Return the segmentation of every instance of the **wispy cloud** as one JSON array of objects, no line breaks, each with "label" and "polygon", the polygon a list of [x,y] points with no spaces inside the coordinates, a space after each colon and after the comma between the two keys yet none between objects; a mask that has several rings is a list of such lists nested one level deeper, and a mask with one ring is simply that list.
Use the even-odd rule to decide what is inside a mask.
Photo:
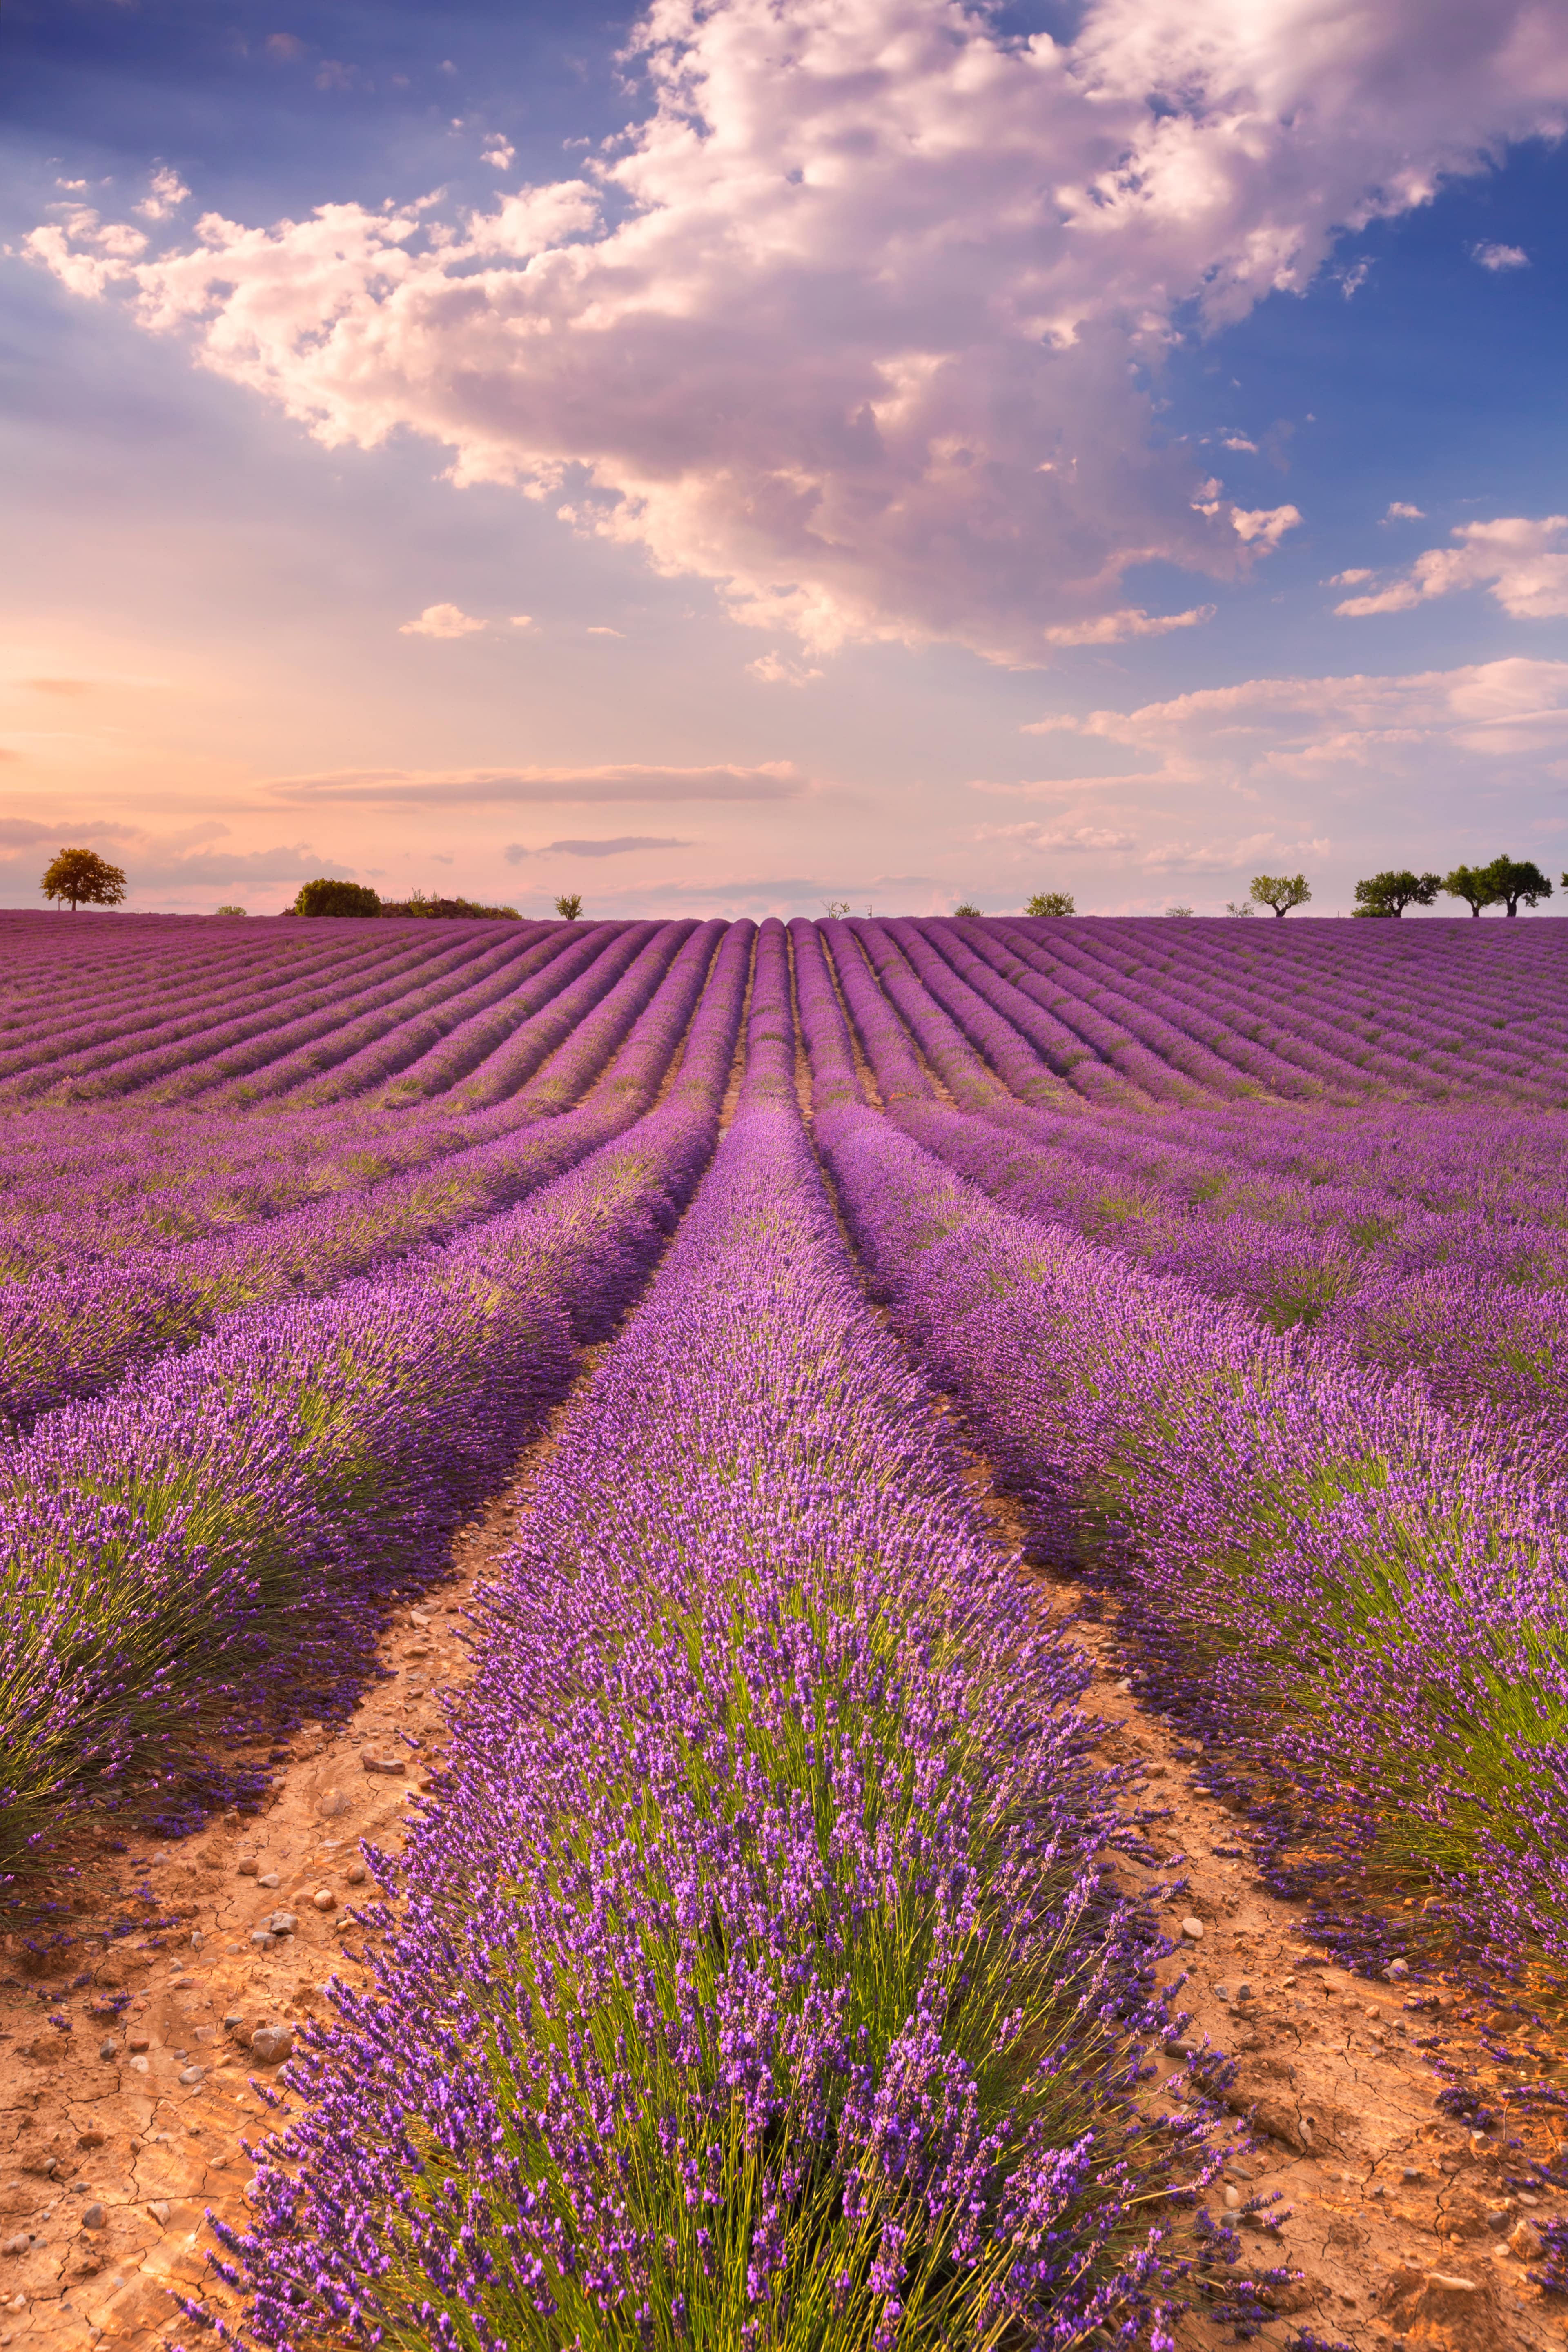
[{"label": "wispy cloud", "polygon": [[1216,607],[1210,604],[1169,615],[1152,615],[1141,608],[1123,608],[1089,621],[1050,626],[1044,633],[1048,643],[1064,646],[1110,645],[1135,638],[1161,635],[1205,624],[1214,618]]},{"label": "wispy cloud", "polygon": [[536,848],[512,843],[502,853],[508,863],[516,865],[529,858],[560,854],[597,858],[637,853],[692,847],[691,841],[666,836],[617,836],[599,838],[558,839]]},{"label": "wispy cloud", "polygon": [[723,765],[680,767],[636,764],[456,770],[353,769],[272,778],[265,787],[280,799],[313,803],[336,802],[435,805],[705,801],[766,802],[795,799],[806,790],[805,781],[791,762],[770,762],[752,767]]},{"label": "wispy cloud", "polygon": [[1493,273],[1510,271],[1530,267],[1530,257],[1522,247],[1506,243],[1486,241],[1474,244],[1470,249],[1472,257],[1480,267]]}]

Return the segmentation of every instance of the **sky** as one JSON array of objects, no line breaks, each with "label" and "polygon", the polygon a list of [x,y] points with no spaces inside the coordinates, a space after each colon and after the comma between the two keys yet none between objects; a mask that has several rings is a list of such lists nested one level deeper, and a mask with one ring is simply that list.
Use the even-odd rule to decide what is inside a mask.
[{"label": "sky", "polygon": [[646,16],[555,0],[8,0],[0,27],[0,905],[30,906],[55,848],[85,843],[125,869],[132,909],[280,911],[316,873],[544,911],[565,891],[599,915],[1014,910],[1035,890],[1069,890],[1080,912],[1225,911],[1258,872],[1306,874],[1315,913],[1348,912],[1358,877],[1512,856],[1568,866],[1568,0],[658,0]]}]

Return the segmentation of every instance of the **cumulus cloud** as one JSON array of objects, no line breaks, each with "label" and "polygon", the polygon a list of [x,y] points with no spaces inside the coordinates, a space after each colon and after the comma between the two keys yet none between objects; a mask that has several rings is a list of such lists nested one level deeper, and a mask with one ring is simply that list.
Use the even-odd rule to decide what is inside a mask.
[{"label": "cumulus cloud", "polygon": [[193,244],[153,256],[110,251],[97,228],[40,227],[29,250],[85,296],[122,286],[147,328],[192,331],[205,365],[275,400],[326,444],[374,446],[407,428],[451,450],[451,478],[571,496],[577,525],[640,547],[658,571],[717,582],[737,618],[826,647],[853,637],[954,638],[1007,661],[1038,656],[1051,630],[1126,607],[1125,573],[1154,559],[1234,581],[1268,552],[1295,510],[1252,514],[1195,499],[1190,454],[1158,441],[1148,381],[1190,304],[1212,325],[1313,279],[1340,232],[1427,202],[1446,174],[1481,169],[1500,141],[1559,130],[1568,103],[1568,24],[1533,0],[1433,11],[1417,0],[1326,12],[1317,0],[1089,0],[1072,39],[1013,36],[958,0],[654,0],[637,36],[651,101],[645,117],[576,176],[449,219],[416,204],[375,211],[348,201],[265,228],[206,215]]},{"label": "cumulus cloud", "polygon": [[149,196],[134,208],[142,217],[157,222],[170,218],[192,193],[174,171],[165,166],[158,168],[152,175]]},{"label": "cumulus cloud", "polygon": [[613,856],[629,853],[693,846],[691,841],[665,836],[617,836],[598,838],[559,839],[534,849],[520,844],[509,845],[502,853],[508,863],[518,864],[530,857],[559,854],[595,857]]},{"label": "cumulus cloud", "polygon": [[1234,510],[1231,519],[1235,530],[1244,541],[1271,549],[1277,545],[1286,531],[1300,525],[1302,520],[1300,510],[1293,505],[1283,505],[1273,509]]},{"label": "cumulus cloud", "polygon": [[1458,525],[1452,533],[1457,546],[1429,550],[1418,556],[1407,573],[1381,590],[1341,601],[1334,609],[1338,614],[1357,617],[1409,610],[1424,602],[1464,589],[1484,587],[1511,617],[1541,619],[1568,616],[1568,515],[1539,519],[1506,518]]},{"label": "cumulus cloud", "polygon": [[1402,520],[1425,520],[1425,510],[1409,502],[1396,500],[1391,501],[1382,520],[1385,522]]},{"label": "cumulus cloud", "polygon": [[468,615],[454,604],[445,603],[426,606],[417,618],[400,625],[400,634],[416,634],[439,639],[456,638],[484,630],[488,625],[483,620]]},{"label": "cumulus cloud", "polygon": [[283,800],[358,802],[418,805],[694,801],[769,802],[796,798],[806,787],[792,762],[768,762],[752,768],[725,765],[683,768],[637,764],[577,767],[418,771],[397,769],[352,769],[270,779],[267,787]]},{"label": "cumulus cloud", "polygon": [[1518,246],[1496,242],[1480,242],[1471,247],[1472,257],[1484,268],[1494,273],[1509,271],[1531,266],[1525,250]]}]

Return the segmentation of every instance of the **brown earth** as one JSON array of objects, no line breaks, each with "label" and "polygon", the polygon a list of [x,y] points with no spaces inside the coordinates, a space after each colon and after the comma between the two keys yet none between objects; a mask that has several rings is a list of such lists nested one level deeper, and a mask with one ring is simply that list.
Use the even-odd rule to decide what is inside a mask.
[{"label": "brown earth", "polygon": [[[438,1693],[466,1678],[465,1612],[475,1580],[502,1549],[547,1437],[525,1457],[514,1484],[455,1543],[452,1580],[399,1619],[381,1650],[389,1672],[341,1731],[300,1735],[259,1819],[227,1816],[180,1844],[135,1838],[120,1857],[80,1842],[58,1854],[51,1895],[70,1904],[73,1937],[54,1975],[28,1974],[27,1920],[6,1917],[0,1995],[0,2347],[141,2352],[200,2337],[174,2298],[198,2295],[228,2315],[226,2293],[207,2291],[208,2212],[241,2226],[253,2165],[244,2151],[275,2119],[252,2085],[276,2077],[251,2034],[328,2014],[328,1978],[364,1982],[352,1907],[375,1890],[358,1874],[360,1840],[395,1850],[409,1794],[441,1751]],[[1508,2074],[1510,2021],[1453,1986],[1373,1984],[1322,1962],[1291,1907],[1261,1886],[1234,1817],[1193,1782],[1203,1760],[1121,1688],[1114,1622],[1083,1622],[1071,1584],[1042,1583],[1042,1606],[1070,1624],[1097,1663],[1088,1706],[1103,1725],[1100,1755],[1132,1772],[1125,1802],[1158,1856],[1156,1867],[1115,1860],[1122,1885],[1154,1890],[1180,1882],[1161,1915],[1184,1948],[1161,1969],[1192,2019],[1159,2059],[1155,2102],[1189,2102],[1188,2056],[1210,2046],[1238,2061],[1232,2106],[1251,2117],[1256,2142],[1209,2200],[1215,2216],[1279,2191],[1261,2225],[1240,2225],[1247,2269],[1294,2269],[1258,2340],[1279,2348],[1302,2329],[1360,2352],[1531,2352],[1568,2344],[1568,2303],[1531,2285],[1530,2231],[1562,2209],[1508,2193],[1504,2129],[1479,2139],[1438,2113],[1428,2044],[1479,2061],[1478,2025],[1487,2018],[1490,2077]],[[103,1927],[134,1907],[137,1884],[152,1885],[164,1927],[106,1946]],[[1178,2326],[1181,2352],[1198,2352],[1229,2336],[1195,2309]],[[1552,2154],[1548,2125],[1509,2126],[1542,2157]],[[1004,1539],[1013,1533],[1007,1504],[988,1497]],[[280,1911],[295,1924],[274,1937],[268,1923]]]}]

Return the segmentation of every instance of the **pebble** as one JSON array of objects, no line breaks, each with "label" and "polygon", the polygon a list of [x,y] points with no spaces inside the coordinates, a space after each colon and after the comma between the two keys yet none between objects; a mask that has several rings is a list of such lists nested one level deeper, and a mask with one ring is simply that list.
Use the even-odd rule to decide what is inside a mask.
[{"label": "pebble", "polygon": [[99,2054],[101,2060],[112,2060],[117,2054],[118,2046],[112,2038],[106,2037],[100,2046]]},{"label": "pebble", "polygon": [[244,1858],[237,1864],[237,1874],[254,1877],[258,1875],[260,1864],[254,1858]]},{"label": "pebble", "polygon": [[107,2212],[102,2203],[95,2200],[85,2208],[81,2216],[82,2228],[91,2231],[100,2231],[107,2226]]},{"label": "pebble", "polygon": [[1205,1933],[1203,1924],[1196,1918],[1191,1916],[1183,1918],[1180,1924],[1180,1931],[1183,1937],[1191,1941],[1195,1942],[1201,1941]]},{"label": "pebble", "polygon": [[260,1875],[258,1879],[258,1885],[270,1889],[277,1887],[280,1883],[280,1873],[273,1871]]},{"label": "pebble", "polygon": [[272,1934],[279,1936],[290,1935],[298,1928],[298,1915],[285,1911],[277,1911],[272,1914],[268,1924]]},{"label": "pebble", "polygon": [[132,2071],[145,2073],[150,2071],[150,2060],[144,2056],[134,2056],[130,2059],[129,2064]]},{"label": "pebble", "polygon": [[1410,1972],[1408,1963],[1402,1958],[1396,1958],[1389,1964],[1383,1972],[1384,1979],[1391,1982],[1397,1982],[1408,1978]]},{"label": "pebble", "polygon": [[204,2069],[198,2065],[191,2065],[181,2070],[178,2079],[181,2084],[186,2086],[199,2085],[204,2078]]},{"label": "pebble", "polygon": [[148,2210],[161,2225],[166,2225],[170,2219],[172,2208],[167,2200],[157,2200],[149,2204]]},{"label": "pebble", "polygon": [[145,2052],[151,2047],[151,2036],[144,2031],[132,2031],[128,2038],[128,2047],[133,2052]]},{"label": "pebble", "polygon": [[263,2026],[257,2029],[250,2037],[250,2050],[263,2064],[279,2063],[291,2054],[293,2046],[291,2031],[285,2026]]},{"label": "pebble", "polygon": [[366,1753],[361,1759],[363,1769],[368,1773],[401,1777],[406,1769],[404,1760],[399,1758],[378,1758]]},{"label": "pebble", "polygon": [[19,2232],[0,2242],[0,2254],[19,2256],[27,2253],[30,2241],[26,2232]]},{"label": "pebble", "polygon": [[366,1869],[363,1864],[356,1861],[349,1865],[345,1873],[345,1877],[348,1884],[357,1885],[364,1883],[367,1876]]},{"label": "pebble", "polygon": [[316,1891],[311,1899],[315,1907],[322,1912],[335,1908],[336,1895],[330,1888],[322,1887]]},{"label": "pebble", "polygon": [[260,1927],[251,1931],[249,1939],[252,1947],[260,1951],[271,1950],[279,1940],[268,1928]]},{"label": "pebble", "polygon": [[1521,2218],[1507,2239],[1508,2246],[1522,2260],[1531,2261],[1539,2260],[1544,2252],[1544,2242],[1536,2224],[1527,2218]]},{"label": "pebble", "polygon": [[1233,2187],[1226,2187],[1224,2193],[1224,2201],[1227,2210],[1233,2211],[1238,2210],[1242,2201],[1240,2192]]},{"label": "pebble", "polygon": [[322,1793],[318,1811],[323,1818],[335,1818],[351,1810],[351,1801],[347,1794],[340,1789],[332,1788]]}]

